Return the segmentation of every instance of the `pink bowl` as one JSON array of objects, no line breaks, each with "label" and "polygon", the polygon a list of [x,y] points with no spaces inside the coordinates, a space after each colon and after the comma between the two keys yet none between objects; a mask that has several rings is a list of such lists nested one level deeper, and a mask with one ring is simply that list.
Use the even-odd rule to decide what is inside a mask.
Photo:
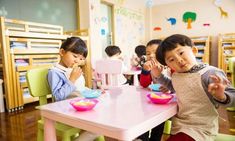
[{"label": "pink bowl", "polygon": [[[147,96],[150,100],[152,103],[159,104],[165,104],[169,102],[174,96],[170,94],[166,94],[159,92],[155,92],[157,93],[152,93],[147,95]],[[151,95],[153,95],[153,94],[157,96],[152,97]]]},{"label": "pink bowl", "polygon": [[94,99],[78,99],[76,100],[70,101],[70,104],[78,111],[85,111],[93,109],[98,102],[98,100]]}]

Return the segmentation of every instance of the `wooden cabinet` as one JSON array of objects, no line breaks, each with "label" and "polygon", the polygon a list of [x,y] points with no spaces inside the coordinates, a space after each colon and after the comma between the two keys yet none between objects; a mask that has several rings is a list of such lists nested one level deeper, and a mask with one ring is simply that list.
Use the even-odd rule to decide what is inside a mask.
[{"label": "wooden cabinet", "polygon": [[[44,24],[38,23],[6,19],[0,16],[0,46],[1,50],[0,55],[0,67],[1,79],[3,79],[4,87],[4,95],[6,103],[6,107],[10,113],[11,111],[22,109],[24,104],[39,100],[30,96],[27,85],[25,75],[27,70],[34,68],[43,67],[51,67],[55,63],[59,61],[59,49],[61,45],[63,40],[70,36],[63,33],[63,27],[55,25]],[[85,62],[84,71],[91,70],[89,62]],[[89,44],[88,37],[80,37],[87,43]],[[91,80],[87,80],[87,77],[85,77],[87,84],[92,82]],[[91,73],[86,75],[91,76]]]},{"label": "wooden cabinet", "polygon": [[196,58],[198,62],[201,62],[210,64],[210,47],[211,45],[210,36],[200,36],[196,37],[191,37],[191,38],[194,43],[195,47],[199,48],[198,49],[198,53],[196,54]]},{"label": "wooden cabinet", "polygon": [[235,57],[235,33],[229,33],[227,34],[220,34],[218,40],[218,64],[219,68],[223,69],[226,73],[226,70],[228,70],[228,59],[232,57]]},{"label": "wooden cabinet", "polygon": [[219,68],[223,69],[226,74],[228,78],[233,84],[234,86],[234,71],[235,53],[235,33],[229,33],[227,34],[220,34],[218,40],[218,64]]}]

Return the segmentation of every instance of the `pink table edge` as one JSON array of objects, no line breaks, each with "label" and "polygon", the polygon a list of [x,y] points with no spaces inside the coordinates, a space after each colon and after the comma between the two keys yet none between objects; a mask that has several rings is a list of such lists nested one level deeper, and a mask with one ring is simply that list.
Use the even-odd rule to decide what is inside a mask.
[{"label": "pink table edge", "polygon": [[[156,116],[154,116],[140,124],[136,125],[134,128],[130,129],[118,128],[116,127],[104,126],[97,123],[91,123],[88,121],[84,121],[77,119],[71,118],[65,115],[56,113],[45,108],[47,107],[45,104],[45,107],[41,107],[41,115],[44,119],[44,140],[47,141],[56,141],[56,138],[54,125],[55,121],[60,121],[58,122],[64,123],[71,126],[79,128],[96,133],[113,138],[115,138],[119,140],[127,141],[131,141],[132,140],[143,133],[156,126],[170,118],[176,114],[177,110],[177,106],[176,102],[174,102],[167,105],[167,110],[162,112]],[[52,104],[56,105],[56,102]]]}]

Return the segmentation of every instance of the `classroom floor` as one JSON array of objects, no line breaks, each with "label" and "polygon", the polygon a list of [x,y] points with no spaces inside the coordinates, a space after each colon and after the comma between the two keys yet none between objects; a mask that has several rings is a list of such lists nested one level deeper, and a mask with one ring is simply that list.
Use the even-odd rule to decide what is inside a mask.
[{"label": "classroom floor", "polygon": [[[39,103],[35,102],[37,103],[32,103],[24,106],[24,110],[15,112],[14,113],[10,113],[4,112],[6,113],[0,113],[0,141],[36,141],[37,126],[36,121],[40,118],[40,114],[39,111],[34,108]],[[219,132],[221,133],[235,135],[235,132],[231,132],[229,131],[230,127],[235,129],[235,112],[229,112],[227,111],[223,108],[219,108],[218,110],[220,114],[221,119],[220,117],[219,123],[220,121],[220,127]],[[167,136],[163,136],[164,139]]]}]

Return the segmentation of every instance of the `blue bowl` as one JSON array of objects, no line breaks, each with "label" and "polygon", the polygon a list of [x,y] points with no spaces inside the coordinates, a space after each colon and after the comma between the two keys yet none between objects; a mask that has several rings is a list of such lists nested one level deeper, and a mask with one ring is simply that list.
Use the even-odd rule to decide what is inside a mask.
[{"label": "blue bowl", "polygon": [[149,88],[153,91],[160,92],[159,88],[160,88],[161,85],[159,84],[152,84],[148,86],[150,87]]},{"label": "blue bowl", "polygon": [[83,90],[81,93],[81,95],[85,97],[86,98],[96,98],[100,96],[102,92],[103,91],[99,90],[85,89],[87,90]]}]

